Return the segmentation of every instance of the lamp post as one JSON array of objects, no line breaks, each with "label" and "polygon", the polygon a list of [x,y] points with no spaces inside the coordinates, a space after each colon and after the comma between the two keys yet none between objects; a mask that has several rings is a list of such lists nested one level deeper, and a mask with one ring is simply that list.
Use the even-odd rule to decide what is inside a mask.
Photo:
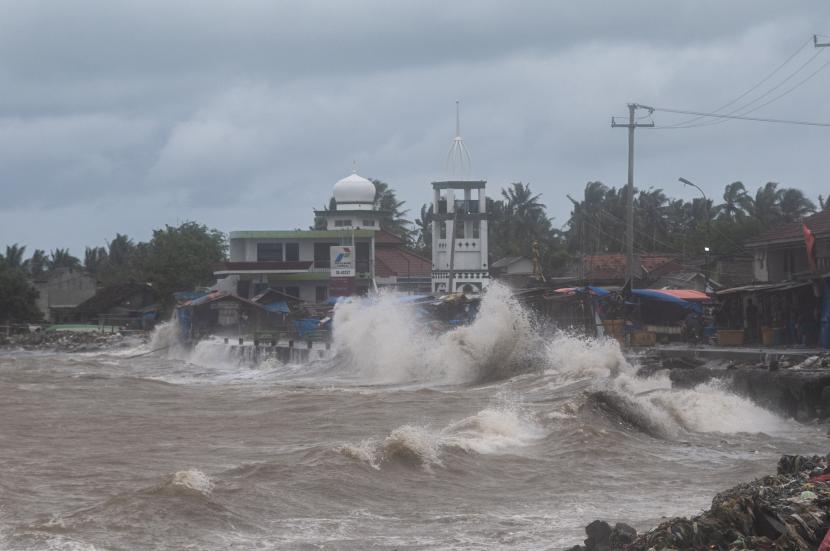
[{"label": "lamp post", "polygon": [[711,219],[709,203],[705,193],[700,187],[687,179],[681,177],[677,179],[685,185],[693,187],[699,191],[703,198],[706,211],[706,245],[704,246],[705,258],[704,270],[705,284],[704,293],[708,292],[709,284],[709,275],[708,270],[710,247],[709,248],[710,236],[710,221]]}]

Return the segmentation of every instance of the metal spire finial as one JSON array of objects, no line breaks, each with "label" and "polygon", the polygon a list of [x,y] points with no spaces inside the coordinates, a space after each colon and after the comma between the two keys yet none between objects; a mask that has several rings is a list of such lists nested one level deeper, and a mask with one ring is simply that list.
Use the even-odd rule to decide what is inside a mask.
[{"label": "metal spire finial", "polygon": [[462,138],[460,128],[460,101],[456,99],[456,134],[451,145],[446,164],[447,177],[452,180],[462,181],[470,179],[471,163],[471,158]]},{"label": "metal spire finial", "polygon": [[356,160],[353,159],[353,168],[352,172],[353,174],[357,174],[358,171],[357,166]]}]

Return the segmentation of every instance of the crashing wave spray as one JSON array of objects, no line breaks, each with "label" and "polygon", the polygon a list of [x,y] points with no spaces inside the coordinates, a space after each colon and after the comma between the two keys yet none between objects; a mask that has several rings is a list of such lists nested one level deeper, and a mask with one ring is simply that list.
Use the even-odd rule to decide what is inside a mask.
[{"label": "crashing wave spray", "polygon": [[575,337],[559,333],[546,346],[546,381],[561,384],[581,379],[589,381],[589,401],[609,413],[646,433],[659,438],[676,438],[684,432],[752,433],[785,431],[789,425],[785,420],[747,399],[736,395],[722,382],[708,382],[689,389],[673,388],[667,371],[660,371],[649,377],[637,376],[638,368],[625,357],[616,341],[609,339],[591,339]]},{"label": "crashing wave spray", "polygon": [[423,381],[451,383],[461,383],[505,376],[533,349],[534,332],[528,315],[512,296],[510,290],[498,284],[492,284],[484,295],[477,317],[471,325],[457,328],[440,335],[430,333],[428,324],[418,319],[415,307],[398,302],[393,294],[382,294],[375,303],[368,306],[359,302],[343,303],[336,307],[334,341],[336,350],[356,375],[376,383],[393,383]]}]

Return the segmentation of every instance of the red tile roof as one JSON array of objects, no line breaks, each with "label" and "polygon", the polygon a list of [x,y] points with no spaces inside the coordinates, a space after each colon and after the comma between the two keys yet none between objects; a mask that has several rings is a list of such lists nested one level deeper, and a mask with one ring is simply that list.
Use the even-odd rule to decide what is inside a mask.
[{"label": "red tile roof", "polygon": [[389,277],[393,276],[404,277],[431,277],[431,261],[407,250],[402,248],[381,247],[376,249],[375,254],[375,272],[378,277]]},{"label": "red tile roof", "polygon": [[[804,237],[802,227],[802,222],[798,221],[777,226],[762,233],[758,236],[751,239],[746,243],[749,246],[759,246],[769,243],[799,241],[803,243]],[[803,221],[816,237],[822,236],[823,237],[830,236],[830,210],[824,210],[803,219]]]},{"label": "red tile roof", "polygon": [[[586,255],[583,259],[583,271],[585,280],[594,281],[601,281],[624,280],[626,272],[626,255],[619,253],[607,253],[609,254]],[[682,268],[675,262],[676,258],[674,255],[658,254],[638,254],[643,275],[654,277],[661,274],[678,270]]]},{"label": "red tile roof", "polygon": [[404,243],[404,240],[398,236],[384,229],[378,230],[375,235],[375,241],[376,245],[400,245]]}]

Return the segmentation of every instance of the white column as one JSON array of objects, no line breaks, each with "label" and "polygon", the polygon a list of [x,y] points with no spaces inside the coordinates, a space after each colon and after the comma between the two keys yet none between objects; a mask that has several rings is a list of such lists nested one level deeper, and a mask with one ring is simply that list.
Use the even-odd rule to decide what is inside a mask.
[{"label": "white column", "polygon": [[[481,220],[479,228],[481,259],[481,264],[483,269],[489,272],[488,253],[488,233],[487,235],[488,224],[487,220]],[[486,193],[484,188],[479,188],[478,192],[479,194],[479,210],[482,215],[486,215]],[[484,264],[488,264],[485,269]]]}]

